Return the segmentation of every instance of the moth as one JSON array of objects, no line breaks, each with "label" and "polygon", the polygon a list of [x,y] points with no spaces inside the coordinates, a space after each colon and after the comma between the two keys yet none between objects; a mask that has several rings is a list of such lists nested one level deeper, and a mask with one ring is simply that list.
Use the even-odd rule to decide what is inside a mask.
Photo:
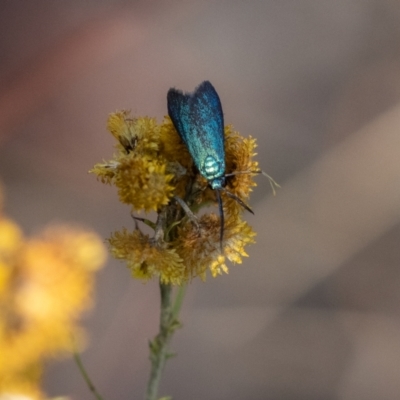
[{"label": "moth", "polygon": [[[221,196],[221,191],[238,202],[244,208],[253,214],[252,210],[239,197],[225,189],[226,177],[237,174],[226,174],[224,122],[222,106],[219,96],[212,84],[208,81],[204,81],[197,87],[193,93],[185,93],[172,87],[167,94],[168,113],[179,135],[185,144],[199,172],[208,182],[211,188],[215,191],[221,221],[220,240],[221,252],[224,232],[224,214]],[[263,171],[245,171],[240,173],[260,173]]]}]

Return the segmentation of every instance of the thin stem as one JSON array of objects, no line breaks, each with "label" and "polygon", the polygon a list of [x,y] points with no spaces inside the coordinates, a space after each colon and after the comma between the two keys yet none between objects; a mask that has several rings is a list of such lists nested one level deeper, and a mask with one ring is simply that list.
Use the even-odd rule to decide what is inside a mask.
[{"label": "thin stem", "polygon": [[146,400],[156,400],[162,371],[169,354],[168,353],[168,345],[171,338],[176,329],[179,327],[175,307],[172,310],[172,303],[171,299],[172,295],[172,286],[164,284],[160,282],[161,302],[160,325],[159,333],[149,345],[150,349],[151,371],[147,389]]},{"label": "thin stem", "polygon": [[78,367],[80,372],[88,387],[93,394],[97,400],[103,400],[103,399],[99,393],[98,393],[96,388],[92,382],[83,364],[79,353],[78,350],[74,349],[73,356],[74,354],[74,359]]}]

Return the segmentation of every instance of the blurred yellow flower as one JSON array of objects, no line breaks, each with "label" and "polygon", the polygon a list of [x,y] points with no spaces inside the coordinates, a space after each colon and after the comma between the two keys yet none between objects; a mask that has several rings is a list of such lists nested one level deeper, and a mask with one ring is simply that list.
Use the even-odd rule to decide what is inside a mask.
[{"label": "blurred yellow flower", "polygon": [[29,240],[24,239],[19,228],[11,221],[0,216],[0,398],[15,398],[27,396],[32,399],[40,399],[45,398],[39,389],[43,363],[45,359],[62,354],[71,349],[71,337],[82,338],[82,332],[77,323],[81,312],[90,307],[93,287],[94,273],[104,263],[106,255],[103,244],[95,234],[79,228],[57,227],[49,228],[39,236]]},{"label": "blurred yellow flower", "polygon": [[0,261],[5,262],[10,258],[14,257],[19,248],[22,244],[22,233],[20,229],[14,222],[7,218],[0,216]]}]

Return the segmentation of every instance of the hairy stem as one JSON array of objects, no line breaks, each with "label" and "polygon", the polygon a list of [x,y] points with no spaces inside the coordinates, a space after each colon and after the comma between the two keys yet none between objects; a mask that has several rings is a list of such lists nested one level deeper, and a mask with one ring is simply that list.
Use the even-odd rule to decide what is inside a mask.
[{"label": "hairy stem", "polygon": [[[160,326],[158,335],[149,343],[150,351],[151,371],[147,389],[146,400],[157,400],[158,390],[162,372],[166,361],[170,355],[168,352],[168,345],[173,334],[180,325],[177,318],[180,306],[180,303],[177,308],[176,301],[174,308],[172,305],[172,286],[160,283],[161,301]],[[178,304],[183,300],[179,297]]]}]

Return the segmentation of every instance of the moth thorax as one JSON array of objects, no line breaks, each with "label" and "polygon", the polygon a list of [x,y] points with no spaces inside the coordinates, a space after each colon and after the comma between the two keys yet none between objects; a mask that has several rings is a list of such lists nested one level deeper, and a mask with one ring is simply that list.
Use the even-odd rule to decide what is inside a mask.
[{"label": "moth thorax", "polygon": [[225,185],[225,178],[223,175],[222,177],[216,178],[210,181],[209,183],[211,187],[213,190],[218,189],[222,189]]},{"label": "moth thorax", "polygon": [[203,175],[206,179],[210,180],[221,177],[225,174],[225,166],[224,162],[218,161],[212,156],[208,155],[205,159],[202,167],[202,171],[201,171]]}]

